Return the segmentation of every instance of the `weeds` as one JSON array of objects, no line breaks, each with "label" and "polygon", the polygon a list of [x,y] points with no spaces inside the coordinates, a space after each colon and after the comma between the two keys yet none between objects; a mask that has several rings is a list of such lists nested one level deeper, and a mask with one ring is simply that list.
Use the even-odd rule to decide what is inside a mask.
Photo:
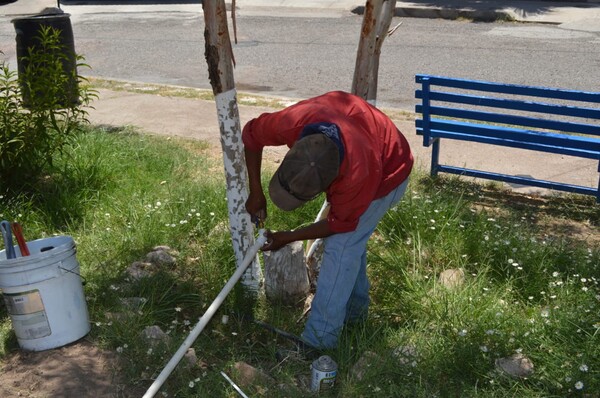
[{"label": "weeds", "polygon": [[[86,108],[95,94],[85,83],[85,79],[77,74],[77,67],[84,68],[83,57],[70,54],[60,43],[60,31],[49,27],[42,27],[39,33],[39,46],[29,48],[27,55],[22,57],[23,69],[19,76],[4,62],[0,63],[0,183],[14,191],[24,191],[43,175],[44,169],[52,165],[54,154],[62,151],[82,124],[87,123],[87,113]],[[73,71],[68,66],[72,56],[74,64]]]},{"label": "weeds", "polygon": [[[448,397],[535,397],[594,396],[600,394],[600,294],[598,287],[600,256],[597,241],[578,240],[575,236],[547,234],[546,219],[556,217],[584,220],[597,233],[599,209],[592,201],[577,196],[514,202],[519,196],[452,178],[432,180],[416,171],[404,200],[384,218],[369,244],[369,273],[372,285],[372,303],[368,321],[345,328],[338,348],[328,352],[338,363],[340,369],[335,390],[325,396]],[[202,143],[140,135],[130,130],[91,129],[77,134],[73,145],[54,161],[57,168],[29,196],[0,194],[0,217],[20,221],[29,239],[65,233],[76,238],[92,325],[91,340],[119,354],[122,378],[133,396],[140,396],[162,369],[233,272],[235,262],[229,236],[223,178],[210,172],[218,168]],[[306,397],[302,382],[310,375],[310,362],[290,359],[277,363],[274,353],[288,342],[248,321],[250,315],[296,335],[302,331],[301,309],[269,304],[262,294],[249,303],[239,289],[233,292],[193,346],[199,361],[193,365],[180,364],[158,396],[199,397],[229,397],[237,394],[219,373],[224,371],[237,381],[234,364],[243,361],[267,373],[269,378],[243,386],[245,393],[254,396]],[[137,281],[127,277],[126,268],[157,245],[167,245],[178,252],[176,265]],[[273,229],[294,228],[313,219],[321,204],[316,201],[289,214],[270,207],[269,227]],[[512,377],[498,369],[497,360],[521,353],[535,365],[528,377]],[[4,307],[0,335],[3,356],[17,348]],[[462,269],[465,281],[451,289],[439,282],[441,272]],[[140,334],[150,325],[158,326],[170,337],[162,343],[152,344]]]}]

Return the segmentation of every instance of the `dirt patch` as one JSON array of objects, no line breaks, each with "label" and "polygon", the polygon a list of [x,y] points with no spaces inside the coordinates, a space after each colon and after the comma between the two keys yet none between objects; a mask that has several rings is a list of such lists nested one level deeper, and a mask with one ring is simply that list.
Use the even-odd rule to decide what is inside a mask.
[{"label": "dirt patch", "polygon": [[0,397],[7,397],[46,398],[55,397],[75,397],[79,398],[94,397],[104,397],[111,398],[130,396],[123,383],[118,380],[118,365],[116,356],[111,352],[99,349],[86,339],[64,347],[40,352],[18,351],[4,359],[0,376]]},{"label": "dirt patch", "polygon": [[600,245],[600,229],[589,224],[589,222],[576,222],[571,220],[552,218],[541,221],[541,228],[549,237],[560,238],[568,237],[573,240],[586,243],[591,247],[596,247]]}]

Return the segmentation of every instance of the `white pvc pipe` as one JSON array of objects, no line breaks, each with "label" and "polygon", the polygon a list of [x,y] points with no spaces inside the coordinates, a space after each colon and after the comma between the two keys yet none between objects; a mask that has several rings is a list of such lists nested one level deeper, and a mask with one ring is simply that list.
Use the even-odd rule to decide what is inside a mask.
[{"label": "white pvc pipe", "polygon": [[[326,199],[316,217],[315,222],[317,222],[327,217],[329,210],[329,203]],[[313,241],[308,250],[306,255],[306,259],[310,259],[313,255],[322,239],[318,238]]]},{"label": "white pvc pipe", "polygon": [[306,259],[311,259],[322,240],[322,238],[319,238],[315,240],[314,241],[309,248],[309,249],[306,255]]},{"label": "white pvc pipe", "polygon": [[144,395],[143,398],[152,398],[157,392],[181,360],[220,306],[226,297],[254,259],[255,256],[266,241],[265,230],[261,229],[258,237],[254,244],[248,251],[243,261],[204,314],[177,351]]}]

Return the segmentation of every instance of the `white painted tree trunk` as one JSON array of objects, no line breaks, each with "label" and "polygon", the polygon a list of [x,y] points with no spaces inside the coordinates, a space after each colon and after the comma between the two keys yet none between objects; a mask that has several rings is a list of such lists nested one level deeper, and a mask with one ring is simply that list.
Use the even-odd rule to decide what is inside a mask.
[{"label": "white painted tree trunk", "polygon": [[[215,98],[221,135],[220,136],[223,153],[223,159],[227,188],[227,198],[230,229],[236,261],[238,266],[245,257],[247,248],[254,244],[253,228],[250,217],[245,208],[245,202],[248,197],[246,168],[243,153],[243,144],[241,138],[241,131],[239,113],[237,102],[236,90],[232,89],[226,92],[217,94]],[[261,270],[259,262],[255,260],[242,277],[241,283],[250,289],[258,291],[261,278]]]},{"label": "white painted tree trunk", "polygon": [[[254,243],[253,230],[249,214],[245,210],[245,202],[248,196],[247,187],[247,178],[240,123],[233,72],[234,61],[227,23],[227,14],[224,0],[203,0],[203,6],[205,25],[205,56],[208,66],[209,77],[215,97],[220,130],[227,190],[228,209],[232,242],[238,267],[241,265],[247,251]],[[249,290],[258,292],[261,278],[261,270],[257,257],[242,278],[242,284]]]}]

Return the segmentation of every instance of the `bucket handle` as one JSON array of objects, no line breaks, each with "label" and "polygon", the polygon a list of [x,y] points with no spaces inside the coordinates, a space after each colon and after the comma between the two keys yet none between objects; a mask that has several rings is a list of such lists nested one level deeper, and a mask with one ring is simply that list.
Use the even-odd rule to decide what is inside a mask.
[{"label": "bucket handle", "polygon": [[81,274],[68,269],[61,266],[58,266],[58,268],[62,270],[76,275],[79,276],[82,281],[82,285],[85,286],[87,282],[87,280]]}]

